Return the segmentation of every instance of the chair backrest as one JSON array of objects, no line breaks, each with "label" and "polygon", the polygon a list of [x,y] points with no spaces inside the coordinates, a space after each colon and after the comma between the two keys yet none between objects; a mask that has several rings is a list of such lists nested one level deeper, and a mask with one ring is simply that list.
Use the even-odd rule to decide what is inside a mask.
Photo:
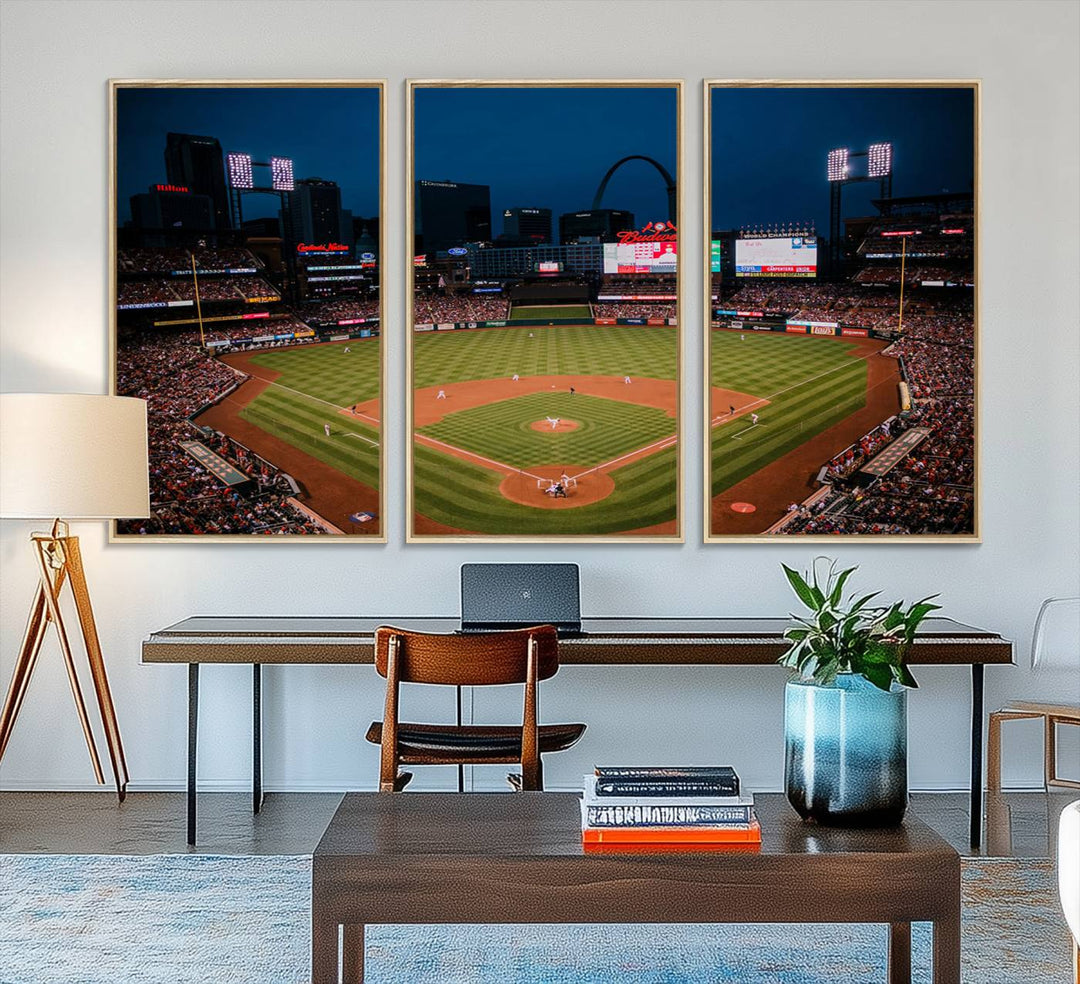
[{"label": "chair backrest", "polygon": [[388,626],[378,627],[375,637],[375,666],[380,675],[387,677],[389,651],[392,639],[397,638],[399,679],[404,682],[468,686],[496,685],[526,682],[530,639],[535,640],[537,661],[537,679],[547,679],[558,671],[558,641],[555,627],[547,625],[491,633],[447,634],[422,633]]},{"label": "chair backrest", "polygon": [[1042,603],[1034,626],[1031,657],[1033,670],[1080,670],[1080,597],[1049,598]]}]

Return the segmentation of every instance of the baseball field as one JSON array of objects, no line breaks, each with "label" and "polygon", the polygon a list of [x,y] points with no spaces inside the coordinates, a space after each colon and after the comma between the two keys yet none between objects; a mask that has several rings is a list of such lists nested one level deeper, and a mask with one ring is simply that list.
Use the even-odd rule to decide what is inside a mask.
[{"label": "baseball field", "polygon": [[[678,336],[673,328],[587,325],[417,333],[414,338],[414,533],[507,536],[618,534],[673,535],[677,532],[676,368]],[[554,308],[551,317],[566,317],[566,309]],[[547,491],[558,482],[566,496]]]},{"label": "baseball field", "polygon": [[814,475],[829,459],[897,410],[897,361],[879,354],[885,343],[873,340],[714,329],[711,334],[711,446],[712,533],[720,535],[762,532],[780,517],[790,502],[800,502],[811,492]]},{"label": "baseball field", "polygon": [[[226,432],[294,477],[302,485],[304,504],[345,532],[374,533],[380,529],[379,504],[380,431],[379,418],[380,344],[377,338],[224,355],[223,360],[252,377],[218,405],[201,414],[196,421]],[[358,526],[348,518],[359,511],[374,514],[375,520]]]}]

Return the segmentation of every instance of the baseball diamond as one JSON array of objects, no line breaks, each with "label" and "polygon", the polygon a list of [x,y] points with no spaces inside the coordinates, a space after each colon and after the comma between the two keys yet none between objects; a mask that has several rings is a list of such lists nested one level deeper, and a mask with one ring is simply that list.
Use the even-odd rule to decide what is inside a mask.
[{"label": "baseball diamond", "polygon": [[[531,327],[416,333],[414,344],[415,409],[414,500],[417,532],[537,535],[674,534],[677,501],[676,406],[677,335],[674,326],[535,325]],[[568,496],[552,500],[544,489],[564,474],[570,479]],[[565,317],[566,308],[552,308],[554,317]]]}]

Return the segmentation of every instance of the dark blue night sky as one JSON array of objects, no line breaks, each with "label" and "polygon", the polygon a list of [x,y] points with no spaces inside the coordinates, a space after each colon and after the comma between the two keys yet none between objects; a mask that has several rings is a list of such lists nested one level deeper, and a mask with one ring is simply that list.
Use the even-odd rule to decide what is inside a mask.
[{"label": "dark blue night sky", "polygon": [[[556,228],[560,213],[590,208],[598,184],[609,167],[625,155],[640,154],[654,158],[677,178],[677,97],[674,88],[421,88],[415,89],[415,178],[491,185],[493,234],[502,233],[502,209],[513,207],[551,208]],[[639,225],[667,218],[666,185],[648,162],[630,161],[619,169],[609,183],[601,206],[632,210]]]},{"label": "dark blue night sky", "polygon": [[[893,142],[893,196],[971,191],[974,171],[974,97],[971,89],[787,89],[713,88],[712,93],[712,228],[716,231],[754,224],[815,222],[818,234],[828,235],[829,190],[826,178],[826,158],[830,149],[864,150],[872,143]],[[878,183],[874,181],[843,188],[843,215],[876,214],[869,200],[878,196]]]},{"label": "dark blue night sky", "polygon": [[[255,160],[268,161],[271,155],[293,158],[295,178],[319,177],[335,181],[342,187],[342,207],[357,216],[377,216],[379,209],[379,90],[371,88],[233,88],[209,89],[176,88],[172,89],[122,89],[117,92],[117,123],[118,219],[121,224],[130,217],[129,196],[146,191],[150,184],[166,181],[164,158],[166,132],[178,132],[219,138],[224,152],[249,152]],[[280,203],[276,196],[254,195],[245,197],[244,218],[275,216]]]}]

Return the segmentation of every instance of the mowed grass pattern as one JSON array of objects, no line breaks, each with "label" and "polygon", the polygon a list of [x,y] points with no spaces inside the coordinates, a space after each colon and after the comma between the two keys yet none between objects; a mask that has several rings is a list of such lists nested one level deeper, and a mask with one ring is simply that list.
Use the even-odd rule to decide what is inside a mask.
[{"label": "mowed grass pattern", "polygon": [[[611,471],[616,490],[605,499],[587,506],[555,510],[529,507],[505,499],[498,491],[502,476],[497,472],[447,455],[415,443],[413,473],[416,512],[456,529],[490,535],[602,535],[654,526],[676,518],[677,500],[676,448],[669,448]],[[675,379],[678,356],[677,332],[673,327],[617,326],[559,326],[418,334],[414,336],[414,382],[417,387],[441,386],[463,381],[541,375],[593,375]],[[442,422],[423,429],[426,434],[520,468],[530,464],[593,465],[675,433],[675,420],[659,410],[567,393],[540,394],[447,415]],[[551,414],[582,423],[581,429],[561,435],[532,432],[526,425]],[[476,424],[477,432],[460,430],[464,423]]]},{"label": "mowed grass pattern", "polygon": [[854,344],[837,338],[746,332],[742,338],[735,332],[713,331],[711,338],[711,384],[770,400],[768,405],[751,408],[759,415],[759,424],[753,427],[748,415],[711,429],[712,495],[720,493],[861,408],[866,402],[867,370],[865,359],[853,357]]},{"label": "mowed grass pattern", "polygon": [[[579,394],[555,392],[532,394],[448,414],[441,422],[418,429],[422,434],[518,468],[545,465],[586,468],[600,464],[669,436],[675,432],[675,421],[664,410]],[[576,430],[559,433],[533,430],[530,424],[550,417],[576,421],[580,425]]]},{"label": "mowed grass pattern", "polygon": [[671,327],[615,326],[558,326],[546,327],[414,333],[414,386],[421,388],[477,379],[558,374],[607,375],[674,379],[676,375],[677,351],[676,329]]},{"label": "mowed grass pattern", "polygon": [[[378,396],[380,369],[378,339],[360,339],[346,342],[268,351],[253,356],[254,363],[282,374],[241,412],[241,417],[289,444],[347,475],[375,489],[379,487],[379,429],[369,422],[339,414],[337,410]],[[324,424],[331,424],[331,436],[326,438]]]},{"label": "mowed grass pattern", "polygon": [[642,528],[670,521],[676,515],[675,448],[667,448],[612,472],[617,487],[610,496],[596,503],[575,508],[554,510],[533,508],[507,500],[497,491],[503,476],[491,470],[458,459],[448,468],[446,455],[416,443],[414,451],[414,478],[418,510],[425,516],[452,527],[486,534],[524,536],[547,535],[601,535]]}]

